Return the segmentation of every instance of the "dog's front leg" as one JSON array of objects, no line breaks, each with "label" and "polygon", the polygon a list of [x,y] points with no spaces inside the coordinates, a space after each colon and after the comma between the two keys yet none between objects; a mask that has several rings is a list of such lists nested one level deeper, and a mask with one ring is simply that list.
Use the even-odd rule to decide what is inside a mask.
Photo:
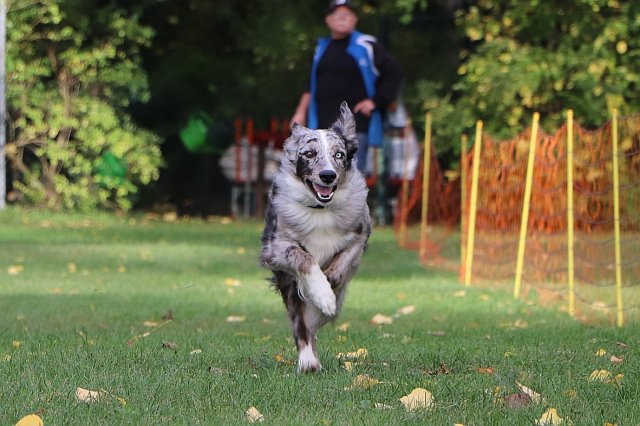
[{"label": "dog's front leg", "polygon": [[295,275],[297,279],[298,292],[301,299],[316,306],[325,315],[331,317],[336,315],[336,299],[331,287],[330,283],[313,256],[298,244],[293,242],[280,240],[282,241],[273,241],[266,252],[263,252],[262,259],[263,265],[275,270],[281,270],[289,272]]}]

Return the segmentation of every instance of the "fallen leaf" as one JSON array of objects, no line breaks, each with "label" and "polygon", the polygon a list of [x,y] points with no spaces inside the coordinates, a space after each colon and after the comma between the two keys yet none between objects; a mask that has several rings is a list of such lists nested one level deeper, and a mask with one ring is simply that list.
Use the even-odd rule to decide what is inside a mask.
[{"label": "fallen leaf", "polygon": [[477,368],[477,372],[481,374],[492,375],[495,373],[495,369],[491,367],[479,367],[481,368]]},{"label": "fallen leaf", "polygon": [[368,350],[365,348],[360,348],[355,351],[356,352],[339,353],[336,357],[337,359],[342,360],[352,360],[365,359],[368,354]]},{"label": "fallen leaf", "polygon": [[225,281],[225,285],[228,287],[239,287],[241,284],[239,280],[238,279],[230,278],[226,278]]},{"label": "fallen leaf", "polygon": [[44,422],[43,421],[38,415],[34,414],[30,414],[21,418],[16,424],[15,426],[44,426]]},{"label": "fallen leaf", "polygon": [[621,341],[619,341],[615,344],[618,344],[616,345],[622,349],[626,349],[630,346],[626,343]]},{"label": "fallen leaf", "polygon": [[260,422],[264,421],[264,417],[254,406],[251,407],[245,411],[246,417],[249,422]]},{"label": "fallen leaf", "polygon": [[164,342],[163,342],[161,347],[164,349],[168,349],[176,351],[178,347],[178,345],[174,342],[166,341]]},{"label": "fallen leaf", "polygon": [[466,291],[464,290],[460,290],[453,293],[454,298],[455,297],[465,297],[466,295]]},{"label": "fallen leaf", "polygon": [[397,314],[402,315],[408,315],[414,312],[415,312],[416,308],[414,305],[409,305],[399,309],[397,312]]},{"label": "fallen leaf", "polygon": [[433,407],[434,402],[432,393],[422,388],[415,388],[409,395],[403,396],[400,400],[407,410],[412,411],[419,409],[429,409]]},{"label": "fallen leaf", "polygon": [[156,327],[160,324],[158,322],[152,321],[146,321],[142,324],[146,327]]},{"label": "fallen leaf", "polygon": [[388,325],[393,323],[393,319],[389,316],[387,316],[380,314],[376,314],[370,321],[371,324],[376,325]]},{"label": "fallen leaf", "polygon": [[624,374],[617,374],[615,377],[607,381],[606,383],[611,384],[616,384],[621,382],[624,377]]},{"label": "fallen leaf", "polygon": [[440,363],[439,367],[435,369],[421,369],[421,370],[424,374],[431,375],[445,375],[451,373],[450,369],[448,369],[444,363]]},{"label": "fallen leaf", "polygon": [[353,369],[353,362],[349,361],[345,361],[343,367],[344,365],[344,369],[348,372],[351,372]]},{"label": "fallen leaf", "polygon": [[7,268],[7,273],[10,275],[17,275],[24,271],[24,267],[21,265],[12,265]]},{"label": "fallen leaf", "polygon": [[350,323],[346,322],[335,327],[336,330],[338,331],[347,332],[350,327]]},{"label": "fallen leaf", "polygon": [[119,274],[120,273],[125,273],[126,271],[126,267],[124,265],[120,265],[117,270]]},{"label": "fallen leaf", "polygon": [[543,400],[542,396],[538,393],[534,391],[526,386],[518,382],[516,382],[516,384],[520,390],[524,393],[535,403],[541,403]]},{"label": "fallen leaf", "polygon": [[160,324],[151,330],[136,336],[135,336],[128,340],[127,344],[130,346],[137,342],[139,339],[147,337],[160,328],[172,322],[172,320],[168,320]]},{"label": "fallen leaf", "polygon": [[93,391],[78,387],[75,392],[76,400],[80,402],[87,403],[92,403],[97,401],[102,396],[100,391]]},{"label": "fallen leaf", "polygon": [[364,390],[368,389],[377,384],[383,383],[376,379],[366,374],[361,374],[356,376],[353,380],[351,386],[345,388],[345,390],[350,391],[357,390],[361,389]]},{"label": "fallen leaf", "polygon": [[226,322],[230,323],[234,323],[243,322],[246,320],[246,317],[242,315],[231,315],[226,318]]},{"label": "fallen leaf", "polygon": [[610,359],[610,362],[615,365],[621,364],[624,360],[624,356],[620,356],[612,355]]},{"label": "fallen leaf", "polygon": [[22,341],[14,340],[13,339],[12,346],[15,350],[16,349],[20,348],[22,343],[20,342]]},{"label": "fallen leaf", "polygon": [[601,348],[596,351],[596,356],[601,357],[605,356],[607,353],[607,351],[603,348]]},{"label": "fallen leaf", "polygon": [[588,381],[592,382],[595,381],[599,381],[604,382],[611,379],[612,375],[609,371],[605,370],[594,370],[590,375],[588,379]]},{"label": "fallen leaf", "polygon": [[386,410],[393,409],[393,407],[389,405],[381,403],[377,403],[377,401],[374,405],[375,408],[379,410]]},{"label": "fallen leaf", "polygon": [[539,420],[536,420],[536,425],[543,426],[552,426],[559,425],[563,423],[563,419],[560,417],[555,408],[549,408],[541,417]]},{"label": "fallen leaf", "polygon": [[514,394],[504,397],[504,401],[507,407],[512,408],[518,408],[525,407],[530,405],[532,401],[528,394],[524,392],[521,392]]},{"label": "fallen leaf", "polygon": [[189,352],[190,355],[194,355],[199,354],[203,352],[202,349],[195,349]]},{"label": "fallen leaf", "polygon": [[68,272],[69,271],[71,273],[76,273],[77,269],[77,265],[75,263],[71,262],[67,265]]}]

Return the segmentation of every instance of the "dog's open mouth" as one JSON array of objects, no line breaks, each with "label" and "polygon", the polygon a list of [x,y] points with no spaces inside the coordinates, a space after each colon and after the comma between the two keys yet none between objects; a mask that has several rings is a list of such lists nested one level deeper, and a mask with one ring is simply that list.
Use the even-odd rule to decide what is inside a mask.
[{"label": "dog's open mouth", "polygon": [[335,191],[337,187],[335,186],[327,186],[314,183],[307,179],[306,183],[309,188],[314,192],[317,200],[324,203],[331,201],[334,195]]}]

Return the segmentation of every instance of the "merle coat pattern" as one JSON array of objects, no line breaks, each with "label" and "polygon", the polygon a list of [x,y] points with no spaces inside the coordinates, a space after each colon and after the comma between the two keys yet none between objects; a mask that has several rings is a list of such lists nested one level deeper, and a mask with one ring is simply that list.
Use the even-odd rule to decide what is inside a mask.
[{"label": "merle coat pattern", "polygon": [[354,117],[344,101],[338,118],[330,129],[312,130],[294,123],[291,136],[284,143],[284,154],[279,172],[274,179],[269,199],[262,242],[261,264],[273,272],[272,284],[281,294],[288,313],[298,351],[298,372],[318,371],[321,367],[318,357],[316,333],[319,328],[337,316],[343,303],[347,286],[357,269],[371,231],[371,220],[366,200],[368,191],[364,178],[355,165],[357,146]]}]

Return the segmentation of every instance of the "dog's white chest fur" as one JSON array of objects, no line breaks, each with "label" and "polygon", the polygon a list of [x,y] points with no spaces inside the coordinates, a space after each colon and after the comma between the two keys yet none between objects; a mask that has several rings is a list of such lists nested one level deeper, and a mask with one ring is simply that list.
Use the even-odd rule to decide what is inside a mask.
[{"label": "dog's white chest fur", "polygon": [[315,258],[319,265],[323,265],[332,259],[334,255],[346,247],[352,238],[342,230],[334,227],[326,227],[318,226],[313,229],[301,242],[303,246]]}]

